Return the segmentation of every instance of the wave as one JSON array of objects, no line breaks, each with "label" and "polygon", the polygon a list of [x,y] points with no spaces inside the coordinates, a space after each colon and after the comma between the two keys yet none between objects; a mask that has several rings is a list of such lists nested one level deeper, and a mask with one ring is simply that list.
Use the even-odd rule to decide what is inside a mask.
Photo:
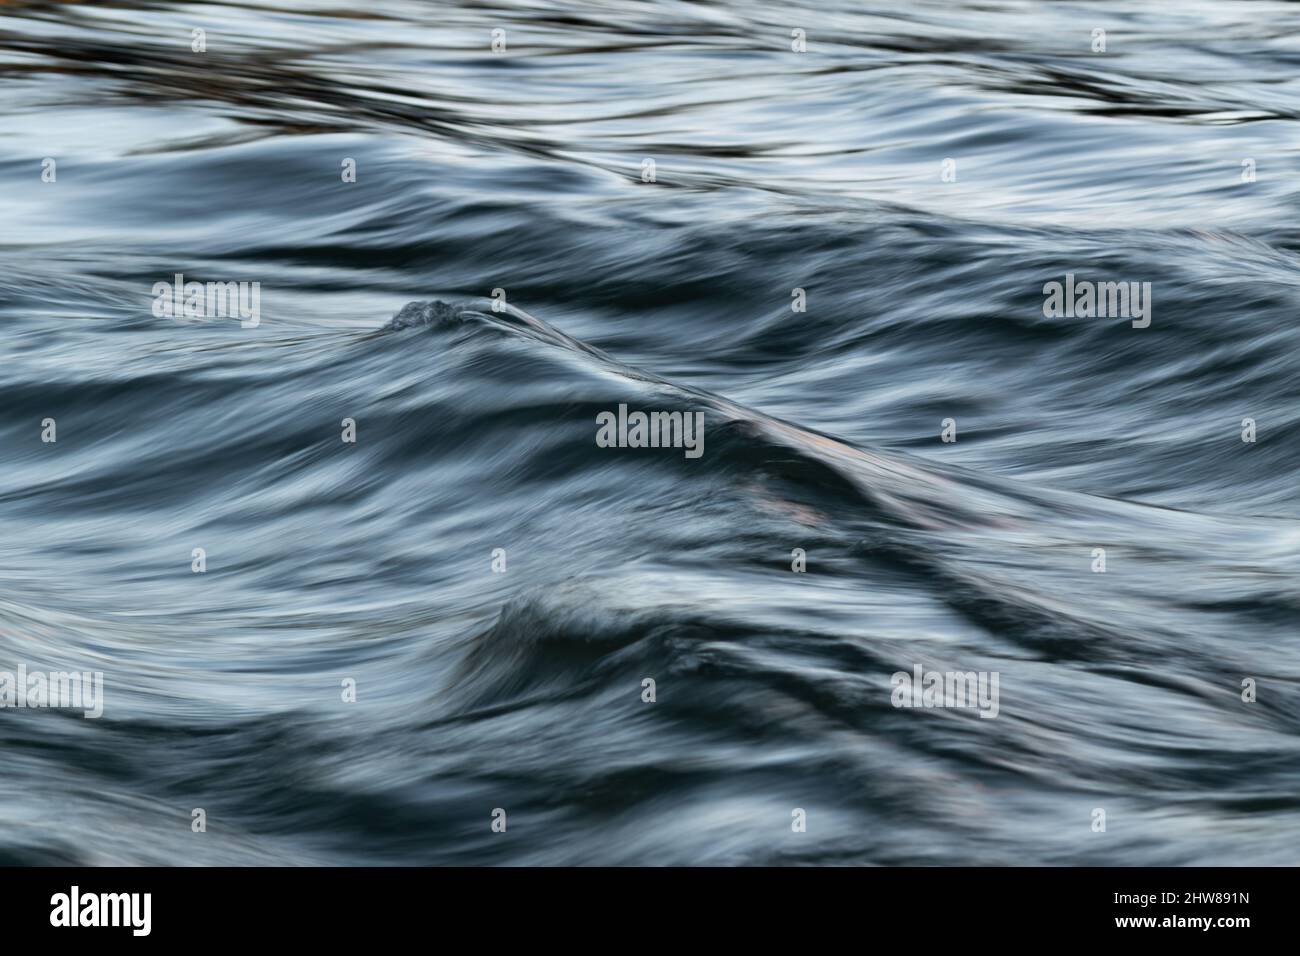
[{"label": "wave", "polygon": [[[1043,8],[1027,33],[1019,6],[825,7],[795,52],[789,8],[758,1],[727,5],[500,6],[509,49],[496,55],[479,6],[377,3],[367,10],[217,4],[205,54],[190,49],[194,12],[164,3],[8,4],[0,25],[7,233],[0,248],[0,522],[0,669],[102,670],[105,716],[32,709],[0,712],[0,863],[684,864],[783,863],[1295,864],[1297,793],[1300,407],[1291,89],[1295,11]],[[1044,315],[1044,285],[1067,276],[1151,283],[1152,324]],[[180,272],[197,281],[260,282],[261,323],[154,316],[150,289]],[[894,677],[915,670],[1000,675],[999,713],[894,706]],[[620,409],[704,414],[704,450],[601,447],[598,421]],[[508,811],[508,834],[490,831],[492,809]],[[790,831],[792,808],[808,811],[807,833]],[[193,809],[208,811],[208,833],[190,832]],[[1102,21],[1111,47],[1090,49]]]}]

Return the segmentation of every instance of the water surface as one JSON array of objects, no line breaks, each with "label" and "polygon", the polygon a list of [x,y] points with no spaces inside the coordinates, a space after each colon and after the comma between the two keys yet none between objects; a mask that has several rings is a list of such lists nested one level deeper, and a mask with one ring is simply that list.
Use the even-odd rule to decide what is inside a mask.
[{"label": "water surface", "polygon": [[[0,22],[0,666],[103,671],[105,716],[8,708],[0,714],[0,861],[39,864],[1297,864],[1300,860],[1299,340],[1300,10],[1289,4],[770,3],[313,3],[3,3]],[[619,407],[705,412],[705,454],[596,447],[596,415]],[[1043,285],[1066,276],[1153,283],[1152,323],[1043,316]],[[1000,674],[1000,713],[892,707],[890,675],[915,668]],[[155,316],[152,287],[179,272],[191,280],[260,282],[260,323]],[[410,302],[444,302],[415,322],[388,323]]]}]

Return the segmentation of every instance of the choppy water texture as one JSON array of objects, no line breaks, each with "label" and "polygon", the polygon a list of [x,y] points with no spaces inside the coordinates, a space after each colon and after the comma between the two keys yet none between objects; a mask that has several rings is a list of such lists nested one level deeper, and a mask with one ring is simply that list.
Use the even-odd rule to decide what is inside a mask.
[{"label": "choppy water texture", "polygon": [[[1294,864],[1300,862],[1300,512],[1300,281],[1300,6],[1279,4],[522,3],[501,5],[322,1],[230,5],[2,3],[0,11],[0,666],[104,671],[106,714],[0,710],[0,860],[12,863],[905,864]],[[597,448],[595,416],[618,407],[705,411],[705,453]],[[154,317],[151,288],[180,271],[189,279],[261,282],[261,324]],[[890,674],[922,668],[1000,673],[1000,714],[891,707]],[[1044,318],[1042,287],[1065,275],[1153,283],[1153,320]],[[958,442],[940,442],[942,419],[956,419]]]}]

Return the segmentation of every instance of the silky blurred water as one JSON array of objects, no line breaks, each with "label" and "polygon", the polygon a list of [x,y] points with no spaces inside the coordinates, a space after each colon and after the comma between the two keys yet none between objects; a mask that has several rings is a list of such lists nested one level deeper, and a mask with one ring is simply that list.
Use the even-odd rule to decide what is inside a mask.
[{"label": "silky blurred water", "polygon": [[[27,864],[1300,864],[1300,519],[1295,478],[1300,458],[1300,7],[1277,3],[549,3],[280,2],[0,3],[0,666],[104,672],[103,718],[62,710],[0,709],[0,862]],[[705,411],[705,454],[596,447],[597,414],[628,407]],[[1043,286],[1064,276],[1152,283],[1152,322],[1043,316]],[[1000,713],[892,707],[891,674],[915,668],[999,673]],[[151,289],[173,278],[261,283],[261,321],[156,317]]]}]

